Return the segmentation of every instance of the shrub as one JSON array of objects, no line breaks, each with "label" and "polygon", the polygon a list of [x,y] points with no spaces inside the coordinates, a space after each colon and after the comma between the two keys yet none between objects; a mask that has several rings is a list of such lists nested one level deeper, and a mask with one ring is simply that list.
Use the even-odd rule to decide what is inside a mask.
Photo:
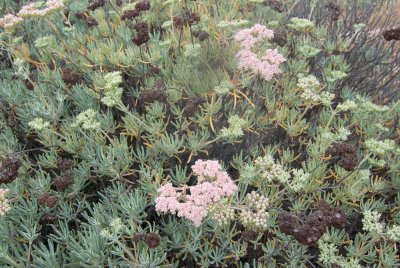
[{"label": "shrub", "polygon": [[229,1],[117,0],[25,2],[5,0],[0,13],[0,184],[1,265],[5,267],[356,267],[394,267],[400,265],[397,253],[400,239],[399,115],[400,111],[397,91],[399,72],[395,38],[388,38],[388,31],[394,31],[386,20],[370,19],[372,13],[387,8],[386,2],[378,6],[366,1],[277,1],[235,0]]}]

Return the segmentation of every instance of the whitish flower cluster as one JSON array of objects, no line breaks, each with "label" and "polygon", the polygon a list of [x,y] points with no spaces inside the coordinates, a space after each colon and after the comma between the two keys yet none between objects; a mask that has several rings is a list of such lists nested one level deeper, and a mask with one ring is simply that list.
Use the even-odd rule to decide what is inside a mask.
[{"label": "whitish flower cluster", "polygon": [[326,265],[337,264],[339,261],[339,257],[336,255],[338,250],[337,246],[335,244],[324,241],[324,239],[320,239],[318,242],[318,247],[320,251],[318,261]]},{"label": "whitish flower cluster", "polygon": [[11,209],[10,204],[9,206],[9,201],[6,197],[6,196],[9,191],[9,189],[6,189],[0,188],[0,214],[1,216],[5,215],[5,213]]},{"label": "whitish flower cluster", "polygon": [[185,57],[190,58],[194,58],[198,57],[201,53],[201,45],[199,44],[189,44],[184,46],[184,53],[183,53]]},{"label": "whitish flower cluster", "polygon": [[354,101],[350,100],[346,100],[346,101],[337,105],[336,110],[339,112],[345,112],[349,111],[356,110],[358,106],[357,105]]},{"label": "whitish flower cluster", "polygon": [[301,97],[305,100],[310,101],[314,103],[319,102],[320,98],[316,91],[318,91],[320,87],[320,83],[317,78],[313,75],[310,75],[306,76],[299,76],[297,87],[303,91],[302,95],[301,93]]},{"label": "whitish flower cluster", "polygon": [[28,123],[28,126],[37,131],[42,131],[48,128],[49,128],[50,124],[49,122],[45,121],[41,118],[35,118],[35,119]]},{"label": "whitish flower cluster", "polygon": [[214,92],[218,95],[224,95],[230,92],[233,88],[233,84],[228,80],[224,80],[217,86],[213,88]]},{"label": "whitish flower cluster", "polygon": [[290,178],[290,174],[285,170],[283,166],[277,163],[275,163],[275,161],[271,155],[267,155],[263,157],[258,157],[255,161],[256,166],[259,168],[261,177],[265,179],[267,182],[271,182],[275,180],[285,184],[288,183],[288,182]]},{"label": "whitish flower cluster", "polygon": [[14,64],[15,74],[16,75],[21,77],[25,79],[27,78],[29,72],[29,68],[28,64],[25,60],[20,58],[16,58],[13,63]]},{"label": "whitish flower cluster", "polygon": [[294,17],[290,19],[288,26],[288,28],[299,31],[308,31],[314,28],[314,26],[315,26],[313,22],[307,19],[300,18],[296,17]]},{"label": "whitish flower cluster", "polygon": [[24,18],[28,18],[43,17],[47,16],[59,10],[64,8],[64,5],[62,1],[58,0],[49,0],[44,4],[43,2],[31,3],[24,6],[20,10],[17,15],[20,17]]},{"label": "whitish flower cluster", "polygon": [[385,229],[385,224],[381,222],[380,223],[381,214],[376,211],[374,211],[368,210],[364,212],[364,216],[362,220],[363,226],[363,230],[373,233],[382,235],[388,239],[396,242],[400,242],[400,225],[393,225],[390,227],[388,226],[387,225]]},{"label": "whitish flower cluster", "polygon": [[96,121],[96,113],[93,109],[89,109],[83,112],[82,112],[77,116],[76,121],[72,126],[74,127],[81,126],[85,129],[89,130],[90,129],[97,129],[101,126],[100,122]]},{"label": "whitish flower cluster", "polygon": [[220,202],[212,203],[210,204],[208,209],[209,211],[210,218],[214,220],[220,226],[229,224],[234,218],[235,216],[235,211],[230,205],[225,202],[227,200],[221,200]]},{"label": "whitish flower cluster", "polygon": [[246,120],[242,119],[239,117],[235,115],[233,116],[231,116],[228,120],[229,126],[230,127],[221,129],[221,134],[220,132],[221,137],[226,139],[229,140],[235,140],[235,139],[240,137],[244,134],[243,130],[242,130],[246,123]]},{"label": "whitish flower cluster", "polygon": [[104,77],[105,85],[104,93],[104,97],[101,99],[102,103],[109,107],[112,107],[116,105],[120,102],[123,91],[124,90],[118,86],[122,83],[122,78],[120,70],[116,72],[107,73]]},{"label": "whitish flower cluster", "polygon": [[300,74],[297,86],[302,92],[300,96],[304,101],[310,104],[316,105],[321,103],[325,106],[331,106],[331,101],[335,98],[334,94],[325,91],[321,92],[318,92],[321,86],[320,83],[315,76],[311,75],[305,76],[301,76]]},{"label": "whitish flower cluster", "polygon": [[358,112],[377,113],[382,113],[387,111],[391,109],[387,106],[383,105],[384,106],[377,105],[373,103],[367,99],[360,96],[357,96],[356,99],[357,99],[358,107]]},{"label": "whitish flower cluster", "polygon": [[217,25],[217,27],[225,29],[230,29],[236,27],[240,27],[245,26],[250,22],[247,20],[242,19],[238,20],[234,20],[230,21],[226,20],[220,21]]},{"label": "whitish flower cluster", "polygon": [[6,32],[10,32],[14,30],[17,26],[23,22],[23,19],[17,16],[11,14],[7,14],[2,18],[0,18],[0,27],[2,27],[4,28]]},{"label": "whitish flower cluster", "polygon": [[395,151],[397,148],[396,144],[394,140],[387,139],[383,141],[381,141],[373,139],[367,139],[369,140],[365,141],[365,145],[368,149],[371,152],[378,155],[383,155],[383,154]]},{"label": "whitish flower cluster", "polygon": [[387,238],[393,241],[400,242],[400,225],[393,225],[392,227],[388,227],[387,229],[387,233],[386,234]]},{"label": "whitish flower cluster", "polygon": [[2,18],[0,18],[0,27],[2,27],[8,32],[12,31],[27,18],[43,17],[55,12],[59,10],[64,8],[64,4],[59,0],[48,0],[47,2],[43,2],[31,3],[24,6],[20,10],[17,15],[9,14],[6,15]]},{"label": "whitish flower cluster", "polygon": [[363,214],[364,214],[364,216],[362,220],[363,226],[363,230],[374,233],[378,234],[382,234],[385,227],[386,226],[382,223],[380,221],[381,214],[376,211],[366,210]]},{"label": "whitish flower cluster", "polygon": [[100,236],[107,239],[111,239],[122,233],[125,229],[126,228],[121,219],[122,218],[114,218],[109,224],[109,228],[103,228],[100,232]]},{"label": "whitish flower cluster", "polygon": [[345,268],[359,268],[363,267],[359,264],[359,260],[358,260],[354,258],[346,258],[338,254],[338,248],[335,244],[331,243],[326,239],[326,235],[324,235],[318,242],[318,247],[320,251],[318,261],[328,266],[335,264]]},{"label": "whitish flower cluster", "polygon": [[292,172],[292,179],[289,185],[289,188],[294,191],[297,192],[303,189],[305,185],[308,181],[310,177],[310,174],[303,171],[305,170],[302,169],[293,169]]},{"label": "whitish flower cluster", "polygon": [[239,217],[240,222],[248,229],[254,229],[262,231],[268,228],[268,224],[269,214],[267,210],[268,202],[268,198],[253,191],[247,194],[245,200],[245,204],[246,208],[241,210]]},{"label": "whitish flower cluster", "polygon": [[347,140],[348,136],[352,135],[351,134],[351,131],[344,127],[340,127],[340,129],[339,127],[334,135],[334,139],[337,141],[343,141]]}]

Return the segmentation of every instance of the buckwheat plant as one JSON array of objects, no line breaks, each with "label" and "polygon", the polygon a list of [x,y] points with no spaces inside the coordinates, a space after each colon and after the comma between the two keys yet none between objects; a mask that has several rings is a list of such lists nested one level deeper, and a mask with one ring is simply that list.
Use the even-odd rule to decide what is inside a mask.
[{"label": "buckwheat plant", "polygon": [[337,0],[233,0],[227,1],[151,0],[65,0],[27,1],[0,0],[0,267],[399,267],[400,213],[399,85],[400,81],[399,24],[395,13],[397,1]]}]

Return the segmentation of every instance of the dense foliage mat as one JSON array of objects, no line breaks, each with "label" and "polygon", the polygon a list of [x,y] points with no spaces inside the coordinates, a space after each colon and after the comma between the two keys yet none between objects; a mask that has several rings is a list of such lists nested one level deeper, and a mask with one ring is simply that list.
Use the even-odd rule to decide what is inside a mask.
[{"label": "dense foliage mat", "polygon": [[37,2],[2,0],[0,11],[0,267],[389,267],[399,267],[398,249],[400,240],[400,154],[399,49],[400,29],[379,13],[390,10],[394,1],[382,1],[378,6],[370,1],[242,0],[216,1],[162,0],[96,0],[92,1],[52,0]]}]

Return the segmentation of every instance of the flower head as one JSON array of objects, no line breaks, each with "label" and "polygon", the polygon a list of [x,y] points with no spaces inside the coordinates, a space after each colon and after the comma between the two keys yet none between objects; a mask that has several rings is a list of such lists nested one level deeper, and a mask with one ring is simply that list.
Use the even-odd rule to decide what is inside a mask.
[{"label": "flower head", "polygon": [[100,127],[101,123],[95,120],[96,116],[96,112],[92,109],[85,110],[87,111],[82,112],[77,116],[76,121],[73,125],[75,127],[80,125],[85,129],[89,130],[90,129],[97,129]]},{"label": "flower head", "polygon": [[9,206],[9,201],[6,196],[9,191],[9,189],[6,189],[0,188],[0,214],[1,216],[5,215],[5,213],[11,209],[10,204]]},{"label": "flower head", "polygon": [[226,172],[222,170],[222,168],[218,162],[214,160],[198,160],[192,167],[193,172],[199,177],[196,185],[183,187],[190,190],[190,194],[184,192],[179,188],[174,188],[171,183],[160,187],[157,191],[159,194],[155,201],[156,205],[156,211],[164,213],[169,213],[173,214],[177,213],[178,216],[189,220],[194,223],[195,227],[201,225],[202,221],[208,214],[208,207],[213,203],[220,201],[222,198],[230,196],[237,190],[237,187]]},{"label": "flower head", "polygon": [[273,37],[273,31],[268,29],[264,26],[259,24],[255,24],[254,26],[248,29],[244,29],[238,32],[235,36],[235,40],[239,42],[241,46],[242,47],[246,49],[251,49],[257,43],[266,40],[271,40]]},{"label": "flower head", "polygon": [[28,126],[37,131],[42,131],[46,129],[50,126],[50,123],[46,121],[45,121],[41,118],[35,118],[35,119],[28,123]]}]

